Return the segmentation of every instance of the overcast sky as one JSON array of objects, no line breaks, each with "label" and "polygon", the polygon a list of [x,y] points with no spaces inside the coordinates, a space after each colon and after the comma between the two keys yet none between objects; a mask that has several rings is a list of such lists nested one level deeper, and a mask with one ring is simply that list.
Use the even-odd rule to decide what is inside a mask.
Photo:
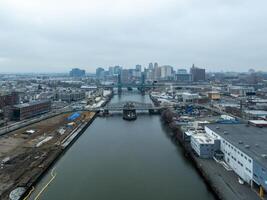
[{"label": "overcast sky", "polygon": [[168,64],[178,68],[189,68],[193,63],[197,66],[204,67],[210,71],[246,71],[250,68],[267,71],[267,0],[261,0],[86,0],[0,0],[0,72],[67,72],[73,67],[79,67],[94,72],[96,67],[106,67],[119,64],[127,68],[140,64],[147,66],[149,62],[157,62],[161,65]]}]

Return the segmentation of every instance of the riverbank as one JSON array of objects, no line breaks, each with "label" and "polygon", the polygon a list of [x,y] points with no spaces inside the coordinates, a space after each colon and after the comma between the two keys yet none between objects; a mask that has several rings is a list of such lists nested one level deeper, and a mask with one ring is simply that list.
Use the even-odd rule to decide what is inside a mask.
[{"label": "riverbank", "polygon": [[1,148],[0,149],[1,164],[0,175],[0,199],[9,199],[10,192],[17,188],[23,188],[19,192],[27,191],[23,194],[27,194],[32,188],[50,168],[66,151],[91,123],[95,118],[96,114],[89,112],[82,112],[79,117],[70,123],[67,119],[70,114],[64,114],[44,120],[9,133],[0,139]]},{"label": "riverbank", "polygon": [[96,112],[95,114],[94,112],[92,116],[88,121],[86,121],[78,127],[63,141],[62,145],[63,149],[62,150],[58,155],[51,159],[52,160],[46,167],[39,176],[37,176],[34,182],[32,182],[31,186],[30,184],[26,191],[21,197],[20,199],[23,200],[31,193],[32,193],[32,189],[34,189],[34,186],[38,184],[47,173],[55,164],[67,151],[75,142],[84,132],[91,124],[95,119],[97,116]]}]

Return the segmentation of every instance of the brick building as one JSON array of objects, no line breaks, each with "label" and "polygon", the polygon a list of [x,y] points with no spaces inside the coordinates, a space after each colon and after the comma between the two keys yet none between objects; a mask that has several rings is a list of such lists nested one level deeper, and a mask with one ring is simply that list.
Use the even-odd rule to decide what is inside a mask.
[{"label": "brick building", "polygon": [[7,106],[11,106],[19,103],[19,96],[17,92],[10,92],[12,93],[1,95],[0,96],[0,109],[2,109]]},{"label": "brick building", "polygon": [[43,101],[38,101],[27,103],[15,105],[12,108],[12,118],[15,120],[22,120],[33,117],[38,115],[43,114],[50,111],[51,109],[51,101],[45,100]]}]

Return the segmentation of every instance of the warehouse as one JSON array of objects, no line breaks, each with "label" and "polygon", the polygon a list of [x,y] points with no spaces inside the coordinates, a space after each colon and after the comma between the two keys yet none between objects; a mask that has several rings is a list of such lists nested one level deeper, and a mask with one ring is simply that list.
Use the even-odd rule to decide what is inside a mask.
[{"label": "warehouse", "polygon": [[253,126],[249,124],[212,124],[206,126],[205,129],[208,135],[221,140],[221,150],[224,154],[224,159],[227,163],[234,171],[241,178],[246,182],[252,186],[257,186],[263,188],[267,191],[267,128],[262,128]]},{"label": "warehouse", "polygon": [[36,101],[28,103],[21,104],[15,105],[12,107],[13,117],[14,120],[22,120],[36,116],[50,111],[51,109],[51,102],[47,100],[43,100],[45,101]]}]

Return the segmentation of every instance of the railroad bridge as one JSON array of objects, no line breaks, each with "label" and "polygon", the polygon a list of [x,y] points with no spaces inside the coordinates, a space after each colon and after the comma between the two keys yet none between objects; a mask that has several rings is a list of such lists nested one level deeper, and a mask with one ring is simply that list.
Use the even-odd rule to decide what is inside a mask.
[{"label": "railroad bridge", "polygon": [[126,102],[121,102],[109,104],[104,107],[100,108],[99,111],[101,111],[105,113],[109,113],[111,111],[123,111],[129,108],[130,106],[132,110],[138,111],[147,111],[151,114],[159,113],[159,111],[163,108],[161,107],[157,107],[155,106],[151,103],[144,103],[133,101],[124,101]]}]

